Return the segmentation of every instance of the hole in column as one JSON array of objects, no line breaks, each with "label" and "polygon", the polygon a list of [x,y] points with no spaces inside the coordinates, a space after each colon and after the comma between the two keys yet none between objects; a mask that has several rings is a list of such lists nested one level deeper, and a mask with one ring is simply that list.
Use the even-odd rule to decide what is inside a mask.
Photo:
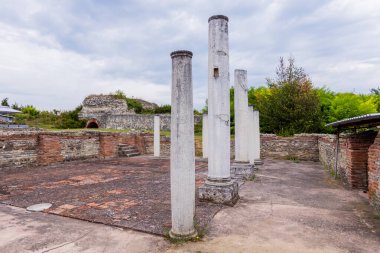
[{"label": "hole in column", "polygon": [[214,77],[216,77],[214,78],[219,77],[219,69],[218,68],[214,68]]}]

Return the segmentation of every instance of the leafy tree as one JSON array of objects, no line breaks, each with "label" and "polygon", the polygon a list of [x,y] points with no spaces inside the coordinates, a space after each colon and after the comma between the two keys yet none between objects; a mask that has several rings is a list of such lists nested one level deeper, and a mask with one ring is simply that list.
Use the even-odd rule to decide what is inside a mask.
[{"label": "leafy tree", "polygon": [[23,112],[21,113],[27,114],[30,116],[28,117],[34,118],[39,115],[40,112],[33,106],[31,105],[26,105],[28,106],[22,107],[21,111]]},{"label": "leafy tree", "polygon": [[2,98],[1,105],[4,106],[9,106],[8,99],[9,98],[4,98],[3,100]]},{"label": "leafy tree", "polygon": [[257,105],[255,106],[259,109],[261,117],[261,127],[264,132],[271,132],[282,135],[291,135],[297,133],[303,133],[319,132],[321,124],[321,118],[320,103],[317,92],[313,88],[311,80],[302,68],[296,66],[293,58],[288,58],[288,64],[285,63],[283,58],[280,58],[280,63],[276,71],[276,79],[267,79],[267,84],[270,91],[261,96],[256,97]]},{"label": "leafy tree", "polygon": [[334,99],[335,93],[325,87],[321,87],[323,88],[317,88],[316,91],[320,101],[321,119],[321,128],[323,132],[330,132],[330,133],[334,132],[333,128],[331,127],[326,127],[325,125],[330,122],[330,113],[332,100]]},{"label": "leafy tree", "polygon": [[[82,107],[83,106],[79,106],[74,109],[75,110],[62,112],[58,117],[54,125],[54,127],[61,129],[80,128],[84,128],[86,123],[86,121],[84,120],[80,120],[79,117],[79,112],[81,111]],[[53,114],[54,116],[54,113],[50,113]]]},{"label": "leafy tree", "polygon": [[358,95],[351,93],[337,93],[333,99],[332,98],[331,105],[329,115],[329,122],[332,122],[344,119],[362,115],[377,112],[376,98],[372,96],[368,95]]}]

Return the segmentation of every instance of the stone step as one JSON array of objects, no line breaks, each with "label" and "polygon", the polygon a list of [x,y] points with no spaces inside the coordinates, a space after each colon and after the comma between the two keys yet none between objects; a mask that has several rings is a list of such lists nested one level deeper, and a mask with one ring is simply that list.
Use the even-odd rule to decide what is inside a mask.
[{"label": "stone step", "polygon": [[118,147],[118,155],[121,157],[129,157],[136,156],[140,155],[140,154],[137,148],[133,146],[126,144],[119,144]]}]

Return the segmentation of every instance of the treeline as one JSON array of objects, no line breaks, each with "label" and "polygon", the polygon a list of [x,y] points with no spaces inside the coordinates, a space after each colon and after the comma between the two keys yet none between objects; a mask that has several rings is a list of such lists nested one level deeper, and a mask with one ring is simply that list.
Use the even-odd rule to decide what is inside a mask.
[{"label": "treeline", "polygon": [[5,106],[9,106],[14,109],[22,112],[14,115],[15,119],[14,124],[24,124],[28,125],[32,127],[45,128],[66,129],[81,128],[85,127],[86,121],[79,119],[78,115],[82,108],[82,106],[78,106],[73,110],[65,111],[61,112],[57,110],[49,111],[39,110],[35,107],[31,105],[22,106],[15,103],[10,106],[8,102],[8,98],[6,98],[1,101],[1,105]]},{"label": "treeline", "polygon": [[[276,77],[273,79],[267,78],[267,87],[251,88],[248,91],[249,104],[260,111],[260,123],[261,131],[265,133],[273,133],[286,136],[298,133],[332,133],[334,129],[324,126],[328,123],[365,114],[380,112],[380,88],[374,88],[370,90],[370,94],[338,93],[332,91],[327,88],[317,88],[313,87],[311,79],[302,68],[296,66],[293,58],[289,58],[287,64],[282,57],[280,63],[276,70]],[[230,95],[231,107],[231,112],[232,132],[233,130],[234,113],[233,104],[233,87]]]}]

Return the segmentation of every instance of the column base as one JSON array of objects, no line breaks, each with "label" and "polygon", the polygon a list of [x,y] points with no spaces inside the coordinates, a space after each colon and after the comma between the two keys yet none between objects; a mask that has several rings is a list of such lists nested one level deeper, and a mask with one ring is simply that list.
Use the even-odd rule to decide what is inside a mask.
[{"label": "column base", "polygon": [[169,233],[169,237],[176,240],[190,240],[194,238],[198,235],[197,231],[195,230],[189,234],[185,235],[175,234],[177,233],[172,232],[172,230],[170,230]]},{"label": "column base", "polygon": [[248,162],[244,162],[234,161],[231,166],[231,175],[233,175],[233,178],[239,178],[248,179],[252,178],[253,175],[254,177],[254,173],[255,169],[254,164],[252,164]]},{"label": "column base", "polygon": [[260,159],[254,159],[254,165],[263,165],[263,161]]},{"label": "column base", "polygon": [[200,201],[208,201],[214,203],[227,205],[231,206],[235,205],[239,198],[238,191],[239,187],[237,182],[230,180],[226,182],[220,181],[222,182],[207,180],[203,186],[199,187],[198,192],[199,190],[199,197]]}]

